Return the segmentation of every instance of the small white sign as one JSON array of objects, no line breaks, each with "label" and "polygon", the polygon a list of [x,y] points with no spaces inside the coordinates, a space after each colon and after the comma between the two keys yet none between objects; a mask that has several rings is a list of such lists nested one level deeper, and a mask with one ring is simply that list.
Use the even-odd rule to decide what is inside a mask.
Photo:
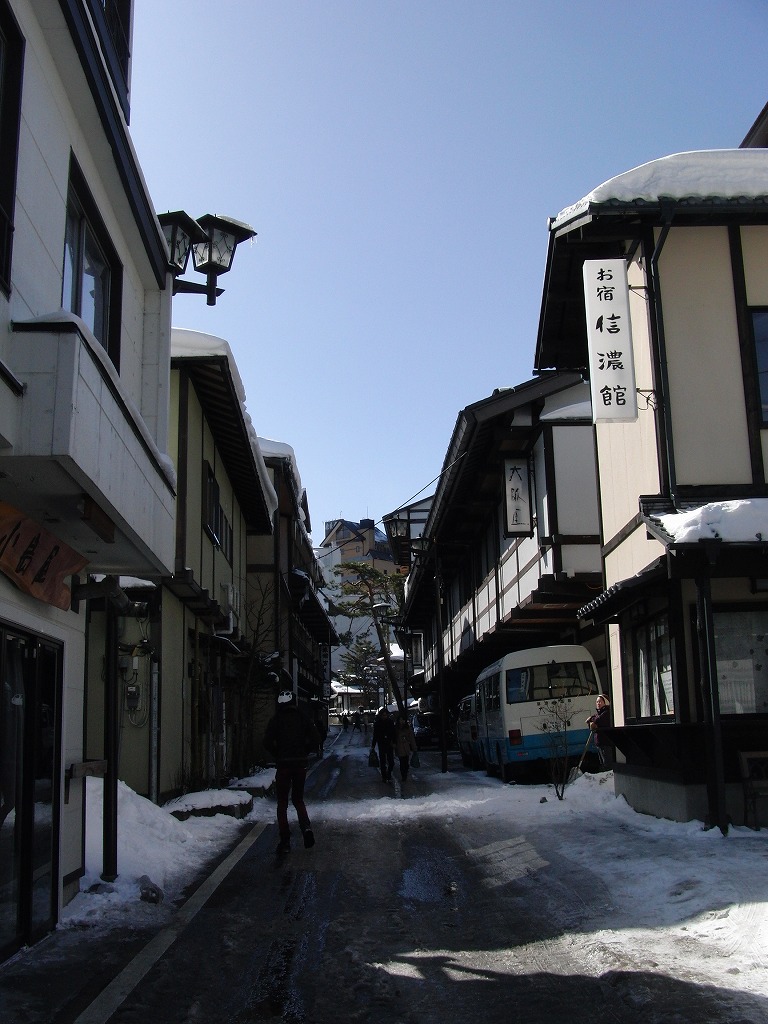
[{"label": "small white sign", "polygon": [[583,267],[593,422],[603,421],[624,422],[637,419],[637,397],[635,381],[626,263],[624,259],[586,260]]},{"label": "small white sign", "polygon": [[510,536],[520,535],[529,536],[533,534],[529,468],[527,459],[513,460],[508,458],[505,462],[505,506],[506,512],[505,535]]}]

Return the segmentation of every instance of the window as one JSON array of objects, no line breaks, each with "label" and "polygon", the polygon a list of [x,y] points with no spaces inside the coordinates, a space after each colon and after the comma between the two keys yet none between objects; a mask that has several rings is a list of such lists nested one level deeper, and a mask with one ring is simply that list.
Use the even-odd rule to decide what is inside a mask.
[{"label": "window", "polygon": [[564,697],[584,696],[598,693],[598,684],[592,666],[589,662],[572,662],[560,663],[552,663],[506,670],[506,703],[513,704],[528,701],[558,699]]},{"label": "window", "polygon": [[718,611],[713,612],[718,685],[721,714],[751,714],[768,712],[768,609],[763,608],[740,610]]},{"label": "window", "polygon": [[628,631],[624,657],[624,693],[625,707],[628,720],[657,719],[674,715],[674,696],[672,680],[672,664],[668,617],[665,612],[634,624]]},{"label": "window", "polygon": [[206,461],[204,465],[203,492],[203,524],[206,532],[213,543],[221,550],[228,562],[232,565],[234,546],[234,537],[233,528],[220,503],[220,489],[212,467]]},{"label": "window", "polygon": [[20,117],[21,88],[23,65],[24,42],[11,12],[4,0],[0,0],[0,289],[9,297],[11,288],[11,261]]},{"label": "window", "polygon": [[752,319],[757,375],[761,412],[761,420],[764,425],[768,424],[768,308],[754,308],[752,312]]},{"label": "window", "polygon": [[221,541],[222,526],[221,519],[222,512],[220,504],[220,493],[219,486],[212,468],[209,464],[205,462],[204,471],[204,484],[203,505],[204,527],[211,540],[218,546]]},{"label": "window", "polygon": [[119,348],[121,281],[121,268],[114,249],[77,165],[72,161],[66,220],[62,296],[62,307],[80,316],[96,338],[107,351],[115,366],[119,370]]}]

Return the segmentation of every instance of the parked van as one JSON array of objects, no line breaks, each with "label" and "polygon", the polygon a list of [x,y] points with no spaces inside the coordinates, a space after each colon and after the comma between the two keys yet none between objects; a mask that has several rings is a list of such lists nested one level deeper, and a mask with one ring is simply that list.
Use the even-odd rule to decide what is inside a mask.
[{"label": "parked van", "polygon": [[478,675],[475,690],[475,711],[480,755],[489,772],[497,772],[506,782],[514,776],[516,766],[527,763],[581,755],[589,736],[586,720],[594,711],[595,695],[600,692],[597,670],[589,651],[581,645],[560,645],[522,650],[509,654],[490,665]]}]

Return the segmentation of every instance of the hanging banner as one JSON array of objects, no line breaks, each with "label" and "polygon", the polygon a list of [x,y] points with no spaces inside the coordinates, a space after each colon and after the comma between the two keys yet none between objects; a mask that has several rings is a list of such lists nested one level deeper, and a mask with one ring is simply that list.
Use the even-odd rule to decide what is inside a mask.
[{"label": "hanging banner", "polygon": [[533,536],[533,521],[531,504],[529,464],[527,459],[506,459],[505,464],[505,536]]},{"label": "hanging banner", "polygon": [[69,587],[64,583],[64,577],[80,571],[89,561],[41,525],[7,503],[0,501],[0,570],[21,590],[43,602],[65,610],[70,609],[71,595]]},{"label": "hanging banner", "polygon": [[625,422],[637,419],[637,403],[629,306],[629,296],[626,261],[622,259],[586,260],[583,267],[593,422]]}]

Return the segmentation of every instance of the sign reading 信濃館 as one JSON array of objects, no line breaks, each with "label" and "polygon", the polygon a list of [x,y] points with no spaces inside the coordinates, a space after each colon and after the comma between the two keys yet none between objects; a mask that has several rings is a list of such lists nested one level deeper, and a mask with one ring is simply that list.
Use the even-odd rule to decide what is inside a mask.
[{"label": "sign reading \u4fe1\u6fc3\u9928", "polygon": [[620,259],[585,260],[583,269],[593,422],[625,422],[637,419],[637,397],[635,381],[626,262]]}]

